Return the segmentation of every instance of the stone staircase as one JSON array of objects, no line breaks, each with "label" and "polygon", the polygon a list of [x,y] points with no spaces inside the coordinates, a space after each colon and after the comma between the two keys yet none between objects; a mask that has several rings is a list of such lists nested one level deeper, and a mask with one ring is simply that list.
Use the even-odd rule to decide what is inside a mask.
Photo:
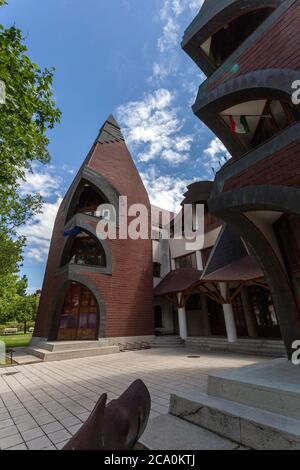
[{"label": "stone staircase", "polygon": [[98,341],[72,341],[68,342],[42,342],[35,346],[27,348],[27,354],[35,356],[45,362],[54,361],[58,361],[70,359],[90,357],[100,356],[110,354],[119,353],[120,351],[119,346],[104,346]]},{"label": "stone staircase", "polygon": [[211,432],[169,414],[170,415],[162,415],[150,421],[145,432],[140,440],[140,444],[142,448],[152,451],[156,450],[165,451],[174,451],[211,450],[240,450],[240,445],[225,438],[219,436]]},{"label": "stone staircase", "polygon": [[201,351],[217,351],[249,355],[253,355],[278,358],[286,357],[286,353],[283,341],[281,340],[276,340],[253,338],[240,339],[234,343],[228,343],[227,338],[217,337],[188,337],[185,342],[186,347]]},{"label": "stone staircase", "polygon": [[224,449],[285,450],[300,450],[300,377],[298,369],[285,359],[277,359],[209,376],[207,393],[194,392],[185,392],[171,395],[169,414],[159,416],[150,422],[146,431],[141,440],[141,445],[150,450],[179,450],[183,449],[200,450]]},{"label": "stone staircase", "polygon": [[150,343],[151,348],[177,348],[184,347],[184,342],[180,337],[174,336],[158,336],[152,341]]}]

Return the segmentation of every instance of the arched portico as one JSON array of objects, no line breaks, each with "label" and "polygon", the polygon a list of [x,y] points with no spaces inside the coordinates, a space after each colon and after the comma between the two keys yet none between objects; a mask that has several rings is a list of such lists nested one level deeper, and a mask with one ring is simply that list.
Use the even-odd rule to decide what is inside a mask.
[{"label": "arched portico", "polygon": [[[275,213],[300,215],[300,189],[276,186],[257,186],[237,189],[233,191],[229,191],[212,198],[209,202],[210,210],[228,223],[234,230],[246,243],[251,251],[256,257],[264,273],[273,297],[274,304],[277,314],[281,331],[289,357],[292,352],[292,343],[300,338],[300,314],[291,280],[288,274],[288,270],[281,255],[275,248],[274,244],[262,229],[256,222],[252,215],[268,211]],[[271,231],[274,228],[270,226]]]}]

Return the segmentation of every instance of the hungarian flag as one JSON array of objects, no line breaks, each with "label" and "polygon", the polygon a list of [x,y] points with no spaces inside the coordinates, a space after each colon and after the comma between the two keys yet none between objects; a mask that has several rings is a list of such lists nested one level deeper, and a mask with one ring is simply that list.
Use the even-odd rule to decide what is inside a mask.
[{"label": "hungarian flag", "polygon": [[234,133],[241,134],[245,134],[250,133],[250,129],[246,118],[243,114],[242,116],[229,116],[230,126],[231,131]]}]

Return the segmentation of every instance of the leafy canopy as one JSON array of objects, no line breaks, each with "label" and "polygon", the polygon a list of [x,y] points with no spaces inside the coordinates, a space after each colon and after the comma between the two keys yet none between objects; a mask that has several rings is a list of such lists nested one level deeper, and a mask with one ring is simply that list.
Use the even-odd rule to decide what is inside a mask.
[{"label": "leafy canopy", "polygon": [[[21,31],[14,26],[6,29],[0,24],[0,80],[5,84],[6,94],[6,102],[0,106],[0,230],[13,230],[22,224],[41,208],[41,197],[36,195],[21,196],[19,189],[22,182],[25,178],[25,170],[32,170],[32,162],[37,161],[44,163],[49,161],[48,145],[49,141],[47,131],[60,121],[61,113],[57,107],[53,97],[52,85],[53,81],[53,69],[41,69],[26,56],[27,49],[24,44]],[[0,5],[6,3],[0,0]]]}]

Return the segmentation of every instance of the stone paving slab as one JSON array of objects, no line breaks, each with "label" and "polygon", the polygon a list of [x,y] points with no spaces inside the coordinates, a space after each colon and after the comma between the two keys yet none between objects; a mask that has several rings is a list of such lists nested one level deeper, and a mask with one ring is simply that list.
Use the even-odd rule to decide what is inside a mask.
[{"label": "stone paving slab", "polygon": [[157,349],[129,352],[116,355],[94,357],[47,363],[40,363],[4,368],[0,368],[0,449],[33,450],[50,449],[48,450],[61,449],[85,421],[102,393],[108,393],[108,400],[116,398],[135,380],[141,378],[149,388],[152,400],[151,419],[168,413],[170,393],[180,392],[205,392],[208,374],[220,372],[264,361],[265,358],[241,356],[218,353],[202,353],[200,358],[190,359],[188,349],[175,349]]}]

